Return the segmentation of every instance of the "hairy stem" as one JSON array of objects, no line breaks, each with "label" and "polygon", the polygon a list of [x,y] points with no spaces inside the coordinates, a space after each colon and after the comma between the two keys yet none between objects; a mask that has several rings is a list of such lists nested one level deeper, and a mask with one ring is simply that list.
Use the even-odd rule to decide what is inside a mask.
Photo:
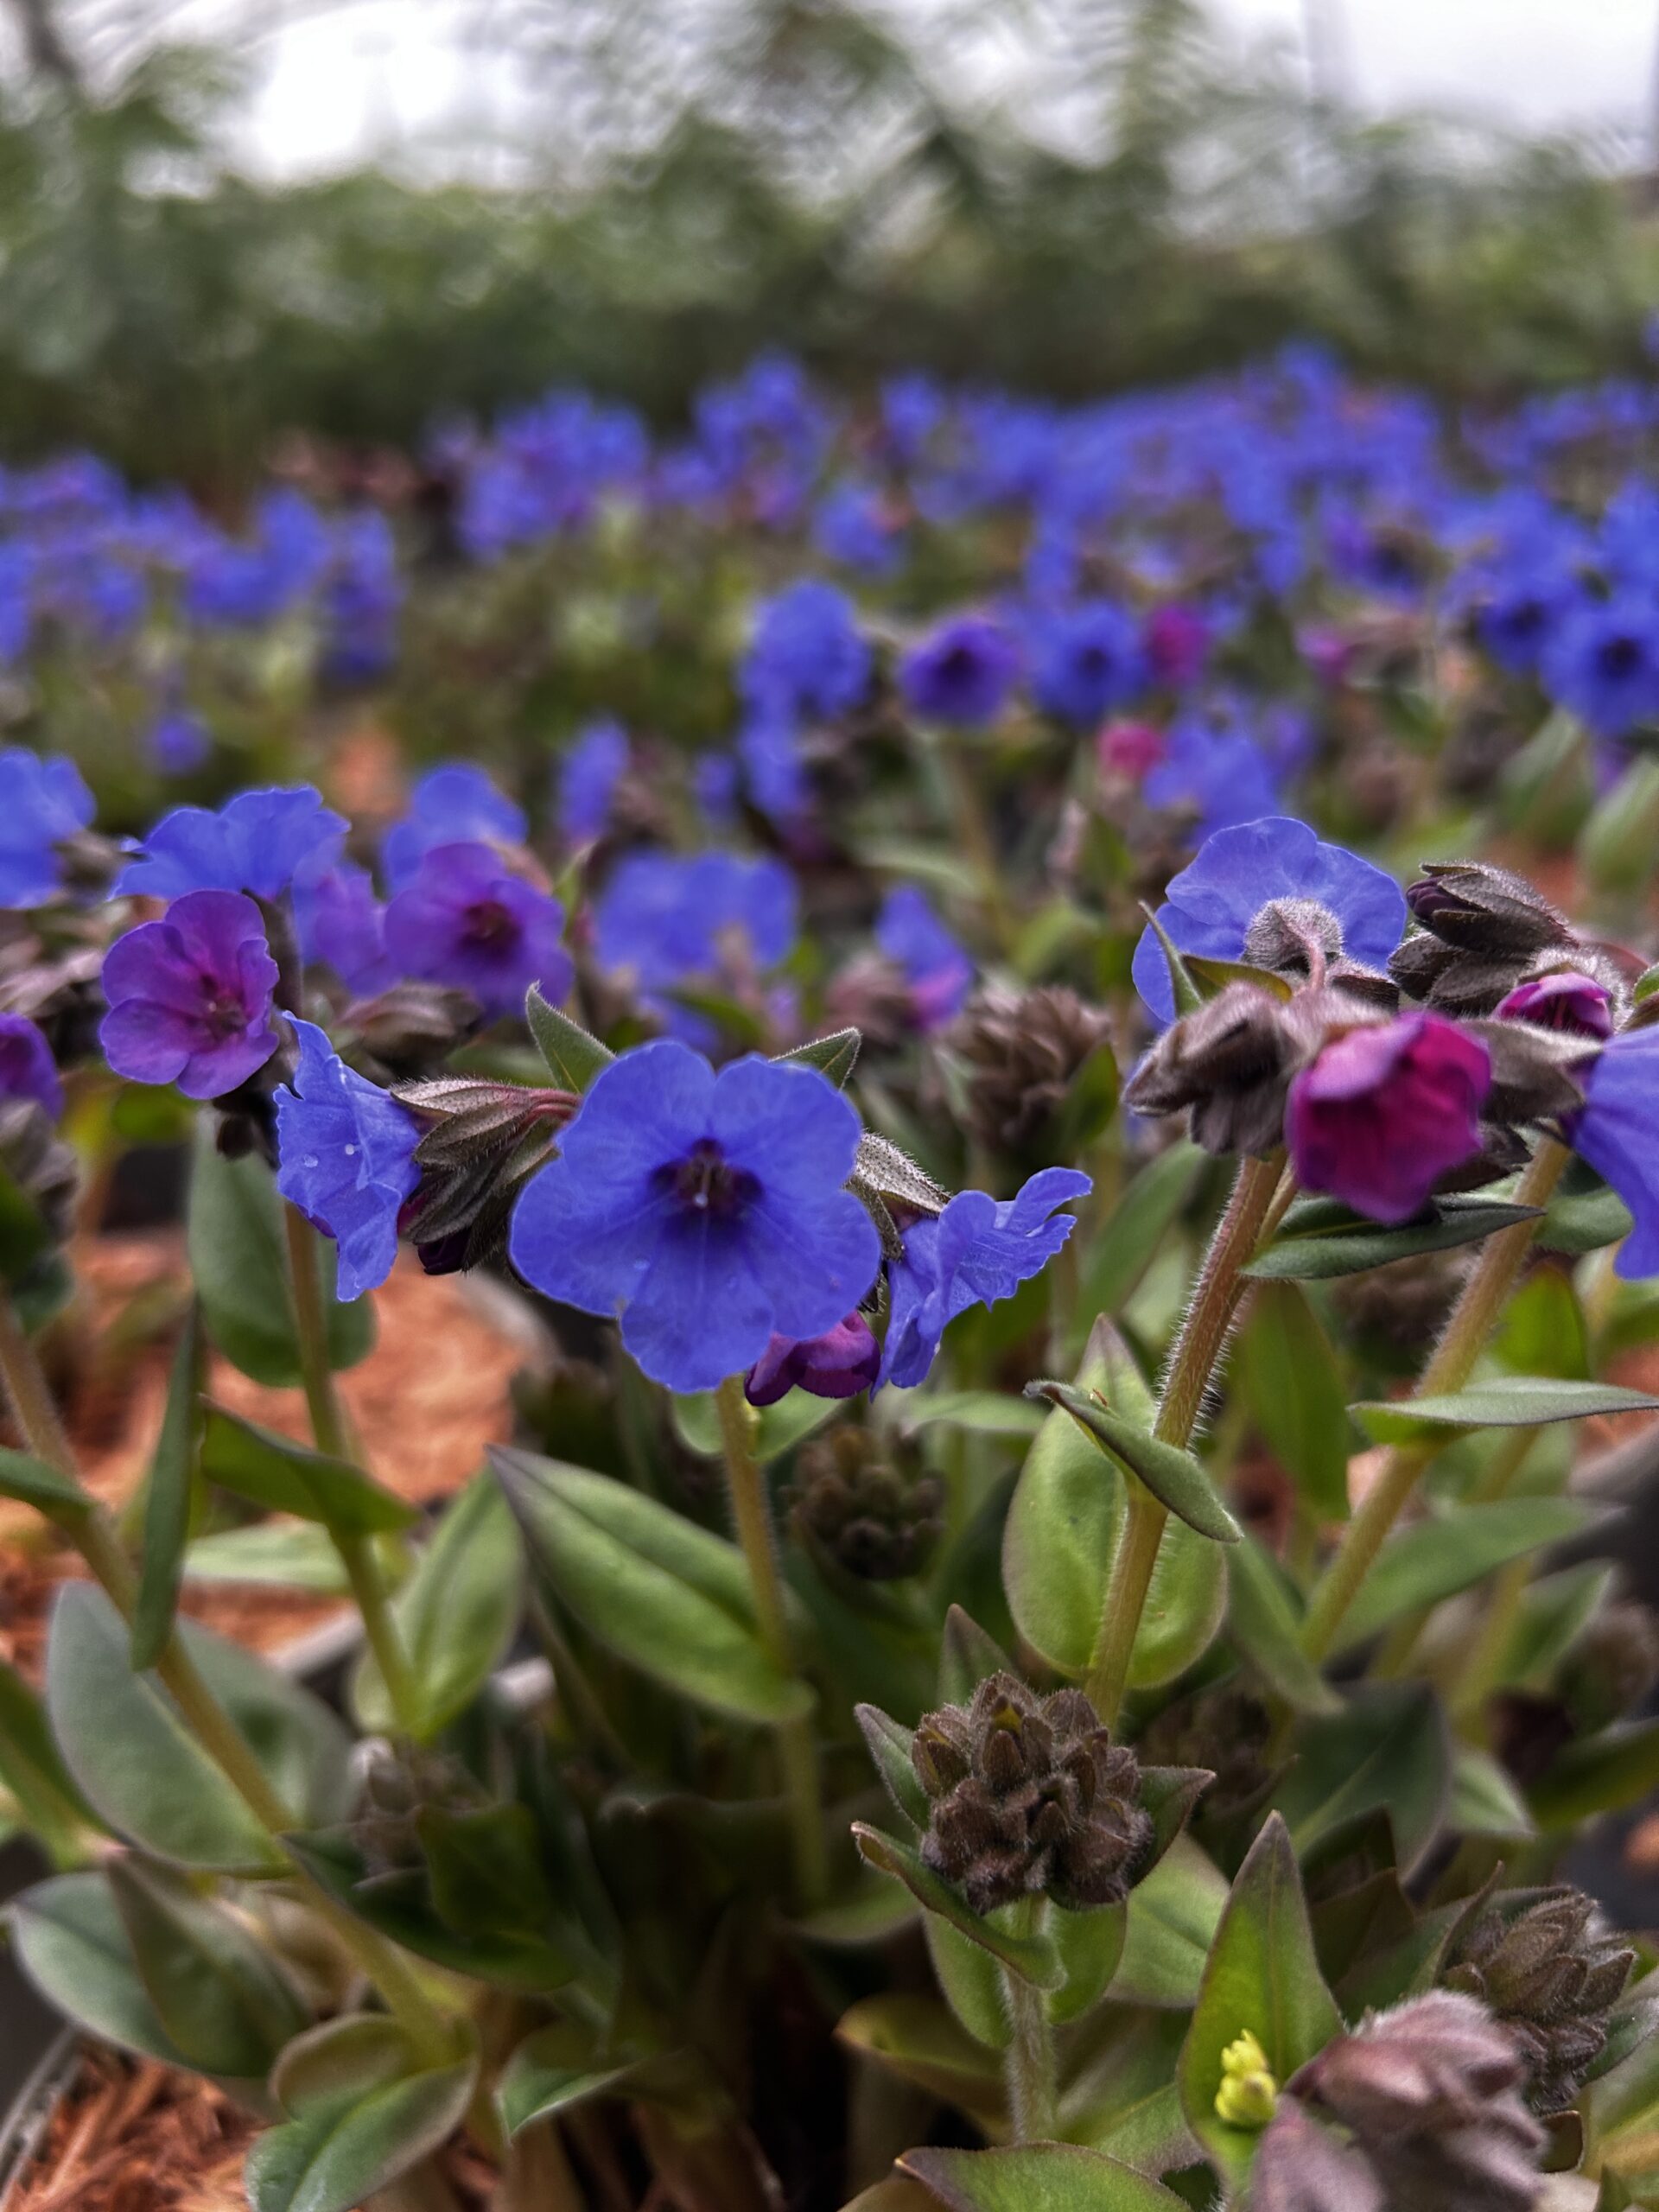
[{"label": "hairy stem", "polygon": [[[758,1630],[764,1649],[780,1673],[793,1676],[798,1671],[787,1619],[781,1575],[763,1474],[753,1450],[753,1413],[744,1396],[741,1377],[734,1376],[721,1382],[716,1397],[732,1520],[747,1567]],[[822,1899],[827,1887],[828,1868],[816,1738],[810,1715],[780,1723],[776,1730],[793,1847],[797,1883],[802,1903],[809,1905]]]},{"label": "hairy stem", "polygon": [[[1014,2141],[1022,2143],[1054,2140],[1058,2131],[1058,2068],[1053,2031],[1042,1992],[1006,1967],[1002,1974],[1005,2000],[1012,2034],[1004,2064]],[[1044,1899],[1027,1899],[1020,1914],[1021,1934],[1038,1933],[1043,1914]]]},{"label": "hairy stem", "polygon": [[[1259,1243],[1280,1185],[1284,1155],[1278,1152],[1267,1160],[1243,1159],[1231,1195],[1209,1247],[1188,1310],[1171,1353],[1154,1432],[1161,1440],[1184,1447],[1190,1440],[1224,1345],[1244,1284],[1241,1271]],[[1103,1724],[1116,1725],[1126,1688],[1133,1650],[1159,1553],[1168,1512],[1134,1475],[1126,1474],[1128,1510],[1084,1686]]]},{"label": "hairy stem", "polygon": [[[1313,1596],[1303,1630],[1303,1648],[1313,1659],[1325,1658],[1380,1550],[1438,1447],[1431,1445],[1399,1446],[1390,1452],[1344,1535]],[[1538,1224],[1527,1219],[1488,1237],[1463,1287],[1439,1346],[1421,1374],[1415,1395],[1458,1392],[1467,1382],[1531,1250]],[[1572,1155],[1558,1141],[1545,1139],[1528,1167],[1515,1194],[1518,1204],[1543,1208]]]}]

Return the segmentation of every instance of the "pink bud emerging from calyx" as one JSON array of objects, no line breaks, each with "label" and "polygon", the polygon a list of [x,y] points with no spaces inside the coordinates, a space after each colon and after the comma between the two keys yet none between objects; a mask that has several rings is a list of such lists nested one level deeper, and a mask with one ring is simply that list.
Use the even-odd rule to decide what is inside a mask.
[{"label": "pink bud emerging from calyx", "polygon": [[1455,1023],[1431,1013],[1414,1013],[1389,1023],[1357,1028],[1326,1047],[1291,1084],[1285,1127],[1292,1160],[1304,1189],[1332,1195],[1372,1218],[1389,1224],[1406,1221],[1421,1210],[1439,1179],[1481,1149],[1479,1112],[1491,1084],[1491,1058],[1484,1046]]},{"label": "pink bud emerging from calyx", "polygon": [[1614,1026],[1611,995],[1600,982],[1577,969],[1563,969],[1526,982],[1510,992],[1495,1009],[1497,1018],[1521,1020],[1564,1033],[1605,1039],[1611,1036]]}]

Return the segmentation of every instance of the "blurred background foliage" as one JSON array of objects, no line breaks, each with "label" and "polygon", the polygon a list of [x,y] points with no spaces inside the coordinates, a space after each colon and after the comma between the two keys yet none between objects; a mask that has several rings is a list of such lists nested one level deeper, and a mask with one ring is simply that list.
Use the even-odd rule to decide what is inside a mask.
[{"label": "blurred background foliage", "polygon": [[672,420],[698,383],[780,344],[845,385],[913,367],[1071,397],[1231,364],[1293,335],[1324,338],[1361,369],[1419,379],[1455,397],[1511,393],[1637,365],[1659,271],[1659,232],[1632,156],[1613,141],[1540,142],[1433,118],[1376,122],[1309,91],[1292,57],[1264,55],[1243,68],[1194,0],[932,0],[898,18],[840,0],[520,0],[492,8],[487,35],[513,47],[521,120],[489,182],[419,157],[294,186],[257,181],[235,165],[238,52],[172,46],[140,3],[10,0],[26,61],[0,88],[0,456],[87,444],[126,469],[231,498],[291,426],[356,444],[410,443],[446,416],[486,415],[556,383],[586,383]]}]

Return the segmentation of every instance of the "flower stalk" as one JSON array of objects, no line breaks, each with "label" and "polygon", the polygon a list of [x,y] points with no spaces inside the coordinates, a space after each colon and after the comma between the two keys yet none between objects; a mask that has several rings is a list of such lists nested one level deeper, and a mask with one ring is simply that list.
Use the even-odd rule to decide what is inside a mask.
[{"label": "flower stalk", "polygon": [[[1022,2143],[1053,2140],[1058,2133],[1058,2065],[1053,2031],[1043,1993],[1022,1977],[1004,1967],[1002,1980],[1011,2034],[1005,2065],[1013,2140]],[[1019,1908],[1021,1935],[1038,1934],[1046,1914],[1046,1901],[1033,1897]]]}]

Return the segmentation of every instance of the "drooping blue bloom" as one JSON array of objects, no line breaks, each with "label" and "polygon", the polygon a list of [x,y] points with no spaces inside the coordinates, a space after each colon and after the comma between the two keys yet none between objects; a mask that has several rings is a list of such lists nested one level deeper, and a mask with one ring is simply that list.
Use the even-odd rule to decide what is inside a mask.
[{"label": "drooping blue bloom", "polygon": [[1659,1275],[1659,1028],[1646,1027],[1622,1032],[1609,1042],[1582,1079],[1586,1103],[1564,1127],[1569,1143],[1625,1201],[1635,1225],[1615,1259],[1615,1272],[1627,1280]]},{"label": "drooping blue bloom", "polygon": [[36,1024],[22,1014],[0,1011],[0,1101],[30,1100],[40,1108],[48,1120],[55,1122],[62,1113],[64,1100],[62,1086],[48,1039]]},{"label": "drooping blue bloom", "polygon": [[740,671],[740,689],[753,708],[805,720],[830,720],[858,705],[868,690],[871,671],[871,651],[859,631],[852,601],[832,584],[804,578],[757,607],[754,634]]},{"label": "drooping blue bloom", "polygon": [[888,1262],[890,1309],[880,1382],[911,1389],[925,1379],[948,1324],[974,1304],[990,1306],[1011,1296],[1058,1253],[1075,1226],[1073,1217],[1056,1214],[1057,1208],[1090,1192],[1091,1179],[1073,1169],[1048,1168],[1030,1178],[1014,1198],[999,1203],[984,1192],[965,1191],[950,1198],[938,1218],[925,1217],[903,1230],[904,1257]]},{"label": "drooping blue bloom", "polygon": [[601,967],[608,973],[630,978],[648,995],[696,977],[711,977],[721,971],[723,947],[734,938],[761,971],[775,967],[792,949],[797,933],[797,899],[793,877],[780,861],[717,852],[691,856],[645,851],[626,856],[607,880],[594,906],[594,947]]},{"label": "drooping blue bloom", "polygon": [[420,1178],[413,1155],[420,1132],[411,1116],[381,1089],[343,1065],[320,1027],[292,1016],[300,1052],[293,1083],[276,1091],[279,1192],[337,1244],[337,1295],[350,1302],[385,1281],[396,1259],[398,1214]]},{"label": "drooping blue bloom", "polygon": [[880,1262],[880,1242],[866,1209],[843,1186],[853,1168],[861,1128],[848,1100],[817,1070],[747,1057],[719,1071],[677,1040],[662,1039],[624,1055],[602,1071],[562,1139],[559,1155],[529,1184],[515,1211],[509,1239],[512,1262],[524,1279],[550,1298],[591,1313],[620,1316],[623,1343],[645,1373],[673,1391],[701,1391],[755,1366],[776,1336],[807,1340],[836,1327],[865,1297]]},{"label": "drooping blue bloom", "polygon": [[415,874],[391,899],[384,918],[385,949],[399,975],[451,985],[470,991],[488,1018],[519,1013],[532,983],[556,1004],[568,994],[574,966],[563,944],[563,909],[556,899],[512,872],[493,845],[472,842],[437,844],[424,854]]},{"label": "drooping blue bloom", "polygon": [[1194,713],[1179,717],[1166,732],[1162,757],[1144,779],[1142,795],[1154,807],[1196,810],[1200,837],[1276,812],[1281,804],[1281,773],[1255,735],[1234,722]]},{"label": "drooping blue bloom", "polygon": [[354,862],[340,859],[321,868],[302,868],[294,880],[292,895],[296,929],[305,963],[330,967],[352,993],[364,996],[388,988],[399,979],[397,965],[385,950],[385,911],[367,871]]},{"label": "drooping blue bloom", "polygon": [[[1340,927],[1342,956],[1369,966],[1382,968],[1401,941],[1408,918],[1405,897],[1395,879],[1343,847],[1321,842],[1309,825],[1291,817],[1268,817],[1223,830],[1208,839],[1192,863],[1172,879],[1156,918],[1179,951],[1217,958],[1241,958],[1250,927],[1265,906],[1280,900],[1311,901],[1324,908]],[[1172,1020],[1174,1008],[1165,957],[1150,927],[1137,944],[1133,963],[1133,979],[1144,1002],[1161,1023]]]},{"label": "drooping blue bloom", "polygon": [[1139,625],[1128,611],[1108,601],[1097,600],[1039,616],[1031,625],[1032,690],[1039,706],[1049,714],[1077,726],[1090,726],[1134,697],[1147,683],[1149,671]]},{"label": "drooping blue bloom", "polygon": [[0,908],[24,908],[46,902],[60,888],[64,874],[58,846],[87,827],[93,817],[95,802],[74,763],[62,757],[44,758],[22,747],[0,748]]},{"label": "drooping blue bloom", "polygon": [[340,849],[347,830],[346,820],[326,806],[314,786],[253,790],[238,794],[217,812],[198,806],[178,807],[162,817],[142,842],[143,855],[124,868],[115,887],[118,893],[173,899],[196,890],[243,891],[269,901],[281,897],[302,864],[316,864]]},{"label": "drooping blue bloom", "polygon": [[1605,601],[1587,601],[1560,623],[1541,658],[1541,677],[1550,695],[1605,739],[1619,739],[1637,725],[1659,716],[1659,605],[1648,596],[1624,594]]},{"label": "drooping blue bloom", "polygon": [[569,843],[578,846],[590,844],[605,834],[616,789],[629,763],[628,739],[620,724],[607,717],[588,724],[575,734],[558,766],[556,813],[560,830]]},{"label": "drooping blue bloom", "polygon": [[268,1061],[279,1042],[270,1020],[278,969],[270,952],[258,907],[238,891],[193,890],[174,902],[162,918],[141,925],[117,939],[104,959],[103,984],[109,1007],[99,1033],[105,1055],[113,1072],[146,1084],[175,1084],[188,1097],[209,1100],[235,1090]]},{"label": "drooping blue bloom", "polygon": [[971,988],[976,970],[969,955],[937,914],[924,892],[914,885],[900,885],[887,893],[876,919],[874,935],[880,951],[902,970],[911,986],[918,1025],[925,1032],[946,1023],[959,1012]]},{"label": "drooping blue bloom", "polygon": [[905,657],[899,671],[899,688],[909,707],[923,719],[967,728],[984,727],[998,719],[1020,670],[1018,647],[1003,626],[982,615],[968,615],[944,623]]},{"label": "drooping blue bloom", "polygon": [[426,772],[411,789],[409,815],[388,829],[382,842],[382,860],[390,889],[396,893],[411,881],[426,855],[438,846],[467,842],[522,846],[528,834],[528,821],[523,809],[504,794],[481,768],[469,763],[449,763]]}]

